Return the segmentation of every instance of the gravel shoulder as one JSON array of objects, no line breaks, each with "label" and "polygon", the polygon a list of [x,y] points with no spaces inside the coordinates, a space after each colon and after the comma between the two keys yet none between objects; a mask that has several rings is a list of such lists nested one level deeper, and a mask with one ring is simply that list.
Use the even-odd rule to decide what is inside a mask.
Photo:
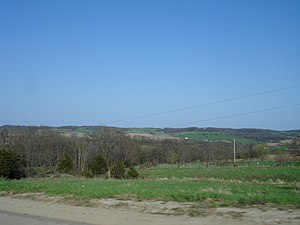
[{"label": "gravel shoulder", "polygon": [[87,206],[82,203],[68,201],[62,198],[50,197],[43,195],[34,195],[29,196],[4,196],[0,197],[0,211],[45,218],[68,221],[73,221],[77,223],[82,223],[104,225],[185,225],[197,225],[201,224],[212,225],[243,224],[241,225],[274,224],[279,224],[296,225],[300,224],[300,209],[277,209],[269,207],[259,208],[260,207],[250,208],[209,208],[201,207],[188,203],[164,202],[143,201],[139,202],[131,200],[121,200],[113,199],[93,200],[85,203]]}]

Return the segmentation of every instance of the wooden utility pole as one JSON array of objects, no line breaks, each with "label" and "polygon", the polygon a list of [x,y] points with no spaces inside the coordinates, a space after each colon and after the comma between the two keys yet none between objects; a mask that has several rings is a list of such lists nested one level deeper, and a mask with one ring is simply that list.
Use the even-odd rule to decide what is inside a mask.
[{"label": "wooden utility pole", "polygon": [[234,166],[236,162],[236,150],[235,141],[235,137],[234,139],[234,143],[233,141],[234,147],[233,145],[234,155]]}]

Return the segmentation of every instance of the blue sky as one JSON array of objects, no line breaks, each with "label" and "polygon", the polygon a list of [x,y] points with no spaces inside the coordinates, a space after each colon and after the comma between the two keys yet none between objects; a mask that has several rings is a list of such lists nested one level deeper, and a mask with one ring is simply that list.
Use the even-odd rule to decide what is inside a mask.
[{"label": "blue sky", "polygon": [[64,125],[109,125],[125,127],[167,127],[171,126],[228,127],[238,128],[247,127],[265,128],[281,130],[300,128],[300,105],[228,118],[205,121],[210,119],[282,106],[300,103],[300,86],[252,97],[151,116],[146,115],[234,98],[292,86],[300,84],[300,1],[287,0],[215,1],[187,0],[85,1],[68,0],[40,1],[28,1],[0,0],[0,124],[39,125],[59,126]]}]

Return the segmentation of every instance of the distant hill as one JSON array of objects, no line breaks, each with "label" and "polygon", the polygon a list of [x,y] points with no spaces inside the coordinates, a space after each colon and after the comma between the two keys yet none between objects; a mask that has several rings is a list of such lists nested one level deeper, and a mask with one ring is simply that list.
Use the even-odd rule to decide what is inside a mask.
[{"label": "distant hill", "polygon": [[167,133],[175,134],[178,133],[187,133],[191,132],[206,133],[208,134],[211,133],[227,135],[234,137],[244,138],[247,139],[252,139],[261,142],[268,142],[277,141],[294,138],[300,138],[300,130],[280,131],[271,130],[267,129],[262,129],[244,128],[240,129],[224,128],[210,128],[212,127],[204,128],[191,127],[189,128],[166,128],[163,130]]},{"label": "distant hill", "polygon": [[[121,130],[125,132],[134,137],[145,137],[157,139],[187,139],[197,141],[232,141],[234,137],[239,143],[244,144],[264,142],[277,142],[288,139],[296,138],[300,138],[300,130],[280,131],[265,129],[254,129],[245,128],[241,129],[225,128],[215,128],[211,127],[205,128],[192,127],[182,128],[163,128],[165,129],[157,128],[124,128],[110,127],[112,128]],[[103,128],[103,126],[63,126],[59,127],[46,127],[63,134],[82,134],[88,132],[93,132],[99,129]],[[20,130],[28,128],[28,126],[22,126],[6,125],[4,126],[0,126],[0,130],[6,129],[13,130]]]}]

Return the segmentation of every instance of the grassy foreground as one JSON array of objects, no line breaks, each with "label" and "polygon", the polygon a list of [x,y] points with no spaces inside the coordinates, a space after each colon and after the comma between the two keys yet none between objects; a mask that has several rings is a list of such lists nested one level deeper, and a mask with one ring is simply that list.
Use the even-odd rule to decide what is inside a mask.
[{"label": "grassy foreground", "polygon": [[8,192],[13,193],[31,193],[42,192],[49,195],[56,195],[83,199],[106,198],[132,198],[140,200],[147,199],[153,200],[176,201],[209,201],[212,206],[222,206],[248,204],[264,204],[268,203],[278,205],[287,205],[300,207],[300,168],[242,168],[220,169],[180,168],[159,168],[142,170],[139,172],[146,178],[142,180],[107,180],[75,178],[58,178],[28,179],[9,181],[0,178],[0,190],[3,194]]}]

